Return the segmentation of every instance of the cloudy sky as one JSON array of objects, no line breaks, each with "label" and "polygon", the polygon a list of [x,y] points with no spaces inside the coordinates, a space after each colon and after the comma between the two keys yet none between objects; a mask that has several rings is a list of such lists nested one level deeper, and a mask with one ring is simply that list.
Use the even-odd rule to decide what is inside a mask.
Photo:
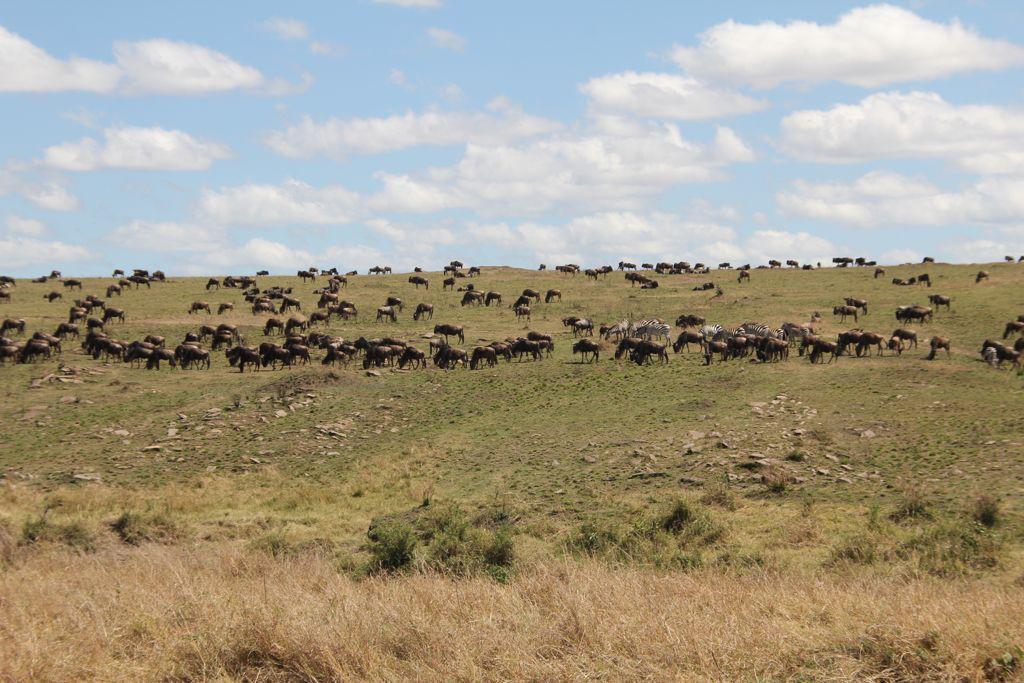
[{"label": "cloudy sky", "polygon": [[621,259],[762,262],[770,258],[823,260],[842,253],[891,263],[918,259],[925,253],[950,261],[986,261],[1024,253],[1024,3],[988,0],[863,4],[808,2],[639,3],[446,0],[337,0],[330,2],[146,3],[12,2],[0,12],[0,89],[5,133],[0,140],[0,272],[24,277],[59,267],[67,273],[102,274],[116,267],[159,267],[172,273],[285,272],[310,265],[363,269],[376,263],[433,268],[455,257],[474,264],[612,263]]}]

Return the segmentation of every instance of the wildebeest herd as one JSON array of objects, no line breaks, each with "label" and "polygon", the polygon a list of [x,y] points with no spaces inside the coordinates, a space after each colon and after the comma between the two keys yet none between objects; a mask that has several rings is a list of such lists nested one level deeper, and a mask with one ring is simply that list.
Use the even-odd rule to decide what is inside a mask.
[{"label": "wildebeest herd", "polygon": [[[270,315],[261,323],[262,338],[248,341],[235,323],[201,324],[175,342],[153,333],[128,341],[115,335],[116,326],[125,323],[130,314],[110,302],[121,301],[126,290],[167,282],[164,272],[135,269],[130,277],[118,269],[103,296],[82,293],[82,279],[64,279],[59,271],[32,280],[36,283],[59,282],[67,293],[76,293],[66,319],[51,329],[28,332],[25,319],[5,318],[0,326],[0,363],[31,363],[60,356],[70,338],[91,358],[159,371],[161,364],[180,369],[209,369],[221,352],[227,365],[241,372],[283,368],[314,362],[346,366],[357,361],[366,371],[391,365],[400,368],[480,369],[497,365],[499,361],[541,361],[555,350],[555,336],[537,330],[478,343],[467,348],[463,324],[438,323],[420,338],[427,348],[419,349],[416,342],[387,335],[350,339],[327,332],[333,319],[359,321],[359,308],[341,294],[357,273],[311,267],[297,272],[300,283],[315,283],[316,309],[305,311],[299,293],[289,286],[260,287],[257,279],[268,273],[208,279],[205,290],[235,290],[239,301],[218,303],[216,316],[243,305],[255,316]],[[741,359],[764,363],[787,362],[793,350],[811,363],[831,363],[843,356],[898,355],[919,345],[918,332],[909,326],[930,324],[936,314],[953,310],[951,296],[930,294],[928,307],[915,304],[900,306],[893,312],[898,327],[887,333],[855,327],[828,339],[818,328],[823,317],[815,311],[806,321],[787,321],[775,327],[757,320],[728,327],[685,312],[671,324],[659,318],[603,322],[575,314],[560,319],[571,340],[571,352],[582,363],[598,362],[607,343],[613,360],[628,360],[640,365],[669,363],[672,353],[698,351],[707,365]],[[444,270],[443,290],[452,290],[461,307],[503,307],[502,293],[478,288],[470,281],[484,271],[453,260]],[[1001,342],[985,339],[980,350],[982,360],[996,367],[1007,364],[1020,370],[1024,343],[1024,314],[1006,323]],[[556,265],[554,271],[571,278],[581,272],[594,281],[620,270],[630,285],[656,290],[658,281],[638,272],[636,264],[622,261],[617,266],[581,269],[577,264]],[[508,306],[518,323],[530,323],[538,306],[562,301],[562,289],[524,289]],[[869,313],[868,300],[852,295],[835,304],[831,314],[842,323],[851,317],[856,325]],[[660,275],[712,273],[708,265],[679,263],[642,263],[642,268]],[[374,312],[374,324],[391,325],[405,312],[405,301],[390,294]],[[927,338],[928,360],[952,354],[950,338],[936,335]],[[198,300],[182,304],[182,312],[205,319],[215,315],[209,301]],[[419,267],[407,278],[411,293],[430,290],[430,280]],[[18,289],[16,279],[2,275],[0,279],[0,304],[12,301]],[[737,268],[739,283],[746,287],[757,268],[783,268],[781,261],[753,268],[748,263]],[[419,302],[411,316],[415,322],[434,319],[434,304]],[[837,267],[877,265],[872,261],[839,257],[833,260]],[[934,284],[926,272],[907,280],[893,279],[894,285]],[[41,297],[51,306],[64,301],[64,292],[56,288]],[[787,260],[787,267],[813,271],[814,266]],[[391,274],[390,266],[374,266],[368,274]],[[713,281],[695,288],[723,293]],[[977,284],[990,275],[983,270],[974,277]],[[886,272],[875,266],[875,279]],[[718,269],[732,268],[723,262]]]}]

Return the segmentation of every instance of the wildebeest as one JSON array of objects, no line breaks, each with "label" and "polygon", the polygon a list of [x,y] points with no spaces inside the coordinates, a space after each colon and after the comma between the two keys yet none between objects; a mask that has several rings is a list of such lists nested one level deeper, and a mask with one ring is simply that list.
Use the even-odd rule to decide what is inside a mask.
[{"label": "wildebeest", "polygon": [[486,362],[488,366],[494,367],[497,363],[497,355],[495,349],[489,346],[477,346],[472,351],[469,365],[470,369],[475,369],[479,366],[481,362]]},{"label": "wildebeest", "polygon": [[929,302],[937,308],[945,304],[948,312],[950,310],[951,300],[949,296],[934,294],[928,297]]},{"label": "wildebeest", "polygon": [[79,338],[79,330],[78,326],[70,323],[61,322],[55,330],[54,335],[62,339],[68,337]]},{"label": "wildebeest", "polygon": [[270,318],[265,323],[263,331],[264,336],[268,336],[275,331],[283,334],[284,328],[284,322],[275,318]]},{"label": "wildebeest", "polygon": [[842,306],[835,306],[833,309],[833,315],[840,315],[840,322],[844,322],[847,316],[852,316],[856,322],[858,318],[858,309],[853,306],[846,305]]},{"label": "wildebeest", "polygon": [[212,314],[209,303],[204,301],[194,301],[191,305],[188,311],[189,315],[205,310],[208,314]]},{"label": "wildebeest", "polygon": [[218,316],[228,311],[232,311],[234,309],[234,305],[230,303],[220,303],[218,306]]},{"label": "wildebeest", "polygon": [[120,323],[125,323],[125,313],[122,309],[116,308],[106,308],[103,317],[103,323],[105,324],[111,320],[116,318]]},{"label": "wildebeest", "polygon": [[907,342],[907,345],[917,348],[918,344],[918,336],[916,331],[911,330],[904,328],[898,328],[891,333],[891,338],[899,339],[902,342]]},{"label": "wildebeest", "polygon": [[82,290],[83,284],[80,280],[72,279],[68,279],[63,282],[63,286],[70,290],[77,289]]},{"label": "wildebeest", "polygon": [[531,319],[531,310],[530,306],[524,304],[517,306],[514,310],[515,317],[517,321],[524,318],[528,321],[532,320]]},{"label": "wildebeest", "polygon": [[703,338],[700,334],[686,330],[685,330],[678,335],[672,347],[674,352],[678,353],[685,348],[688,350],[691,343],[702,346],[704,342]]},{"label": "wildebeest", "polygon": [[982,270],[977,273],[975,279],[975,284],[979,283],[983,280],[989,279],[989,272]]},{"label": "wildebeest", "polygon": [[676,320],[676,325],[683,328],[692,327],[698,327],[706,322],[705,318],[695,315],[685,314],[679,316]]},{"label": "wildebeest", "polygon": [[221,285],[220,281],[215,278],[209,278],[204,288],[208,291],[211,289],[218,289],[219,291]]},{"label": "wildebeest", "polygon": [[561,290],[557,289],[550,289],[546,292],[544,302],[549,303],[556,298],[561,302],[562,295]]},{"label": "wildebeest", "polygon": [[451,324],[439,324],[434,327],[433,332],[444,336],[446,340],[452,336],[457,336],[460,342],[461,343],[465,343],[464,330],[464,326]]},{"label": "wildebeest", "polygon": [[847,297],[844,299],[846,306],[851,306],[857,309],[863,310],[863,314],[866,315],[868,314],[868,304],[867,300],[863,299],[855,298],[851,297]]},{"label": "wildebeest", "polygon": [[838,358],[838,353],[839,349],[837,343],[818,339],[812,344],[809,359],[811,363],[818,363],[826,354],[830,356],[828,362],[830,364],[833,360]]},{"label": "wildebeest", "polygon": [[749,271],[745,270],[740,270],[738,274],[738,283],[742,283],[744,279],[750,281],[750,275]]},{"label": "wildebeest", "polygon": [[50,303],[56,300],[62,299],[63,295],[59,292],[55,291],[52,291],[43,297],[45,299]]},{"label": "wildebeest", "polygon": [[502,296],[499,292],[493,291],[487,291],[485,298],[485,305],[489,307],[492,302],[496,304],[502,304]]},{"label": "wildebeest", "polygon": [[950,340],[945,337],[936,336],[931,338],[929,342],[930,350],[927,360],[933,360],[936,356],[938,349],[945,349],[948,358],[950,355]]},{"label": "wildebeest", "polygon": [[0,334],[4,334],[9,330],[13,330],[18,334],[24,334],[26,323],[24,319],[11,319],[9,318],[4,320],[0,326]]},{"label": "wildebeest", "polygon": [[419,303],[416,308],[413,315],[413,320],[418,321],[424,316],[428,319],[432,319],[434,308],[432,304],[423,303]]},{"label": "wildebeest", "polygon": [[286,295],[282,295],[278,312],[283,313],[291,309],[302,311],[301,303],[298,299]]},{"label": "wildebeest", "polygon": [[586,362],[591,355],[590,362],[595,362],[599,361],[600,349],[601,348],[599,343],[590,339],[581,339],[573,344],[572,349],[572,354],[581,354],[581,362]]},{"label": "wildebeest", "polygon": [[929,288],[931,287],[931,283],[930,276],[927,272],[917,277],[917,283],[920,284],[926,283]]},{"label": "wildebeest", "polygon": [[1019,321],[1011,321],[1006,323],[1004,330],[1003,339],[1005,339],[1013,334],[1024,334],[1024,322]]},{"label": "wildebeest", "polygon": [[882,355],[886,339],[882,335],[872,332],[865,332],[860,335],[856,345],[856,356],[861,356],[865,351],[870,354],[870,347],[876,347],[876,351],[877,355]]},{"label": "wildebeest", "polygon": [[397,316],[393,307],[389,306],[382,306],[377,308],[376,313],[376,321],[389,320],[393,323],[397,323]]},{"label": "wildebeest", "polygon": [[429,282],[426,278],[417,275],[413,275],[408,278],[408,282],[414,284],[415,288],[417,288],[422,285],[427,289],[429,289]]},{"label": "wildebeest", "polygon": [[881,276],[885,275],[886,272],[884,268],[879,267],[874,269],[874,278],[876,279]]},{"label": "wildebeest", "polygon": [[450,277],[443,280],[443,290],[451,289],[454,290],[456,283],[455,278]]},{"label": "wildebeest", "polygon": [[468,357],[466,351],[445,344],[438,350],[433,359],[435,365],[440,368],[447,370],[452,368],[459,364],[466,366]]},{"label": "wildebeest", "polygon": [[483,304],[485,303],[485,296],[483,292],[473,290],[465,292],[460,302],[461,306]]},{"label": "wildebeest", "polygon": [[895,313],[896,319],[901,322],[907,322],[915,320],[919,320],[923,323],[928,322],[932,319],[933,312],[931,308],[914,305],[912,306],[902,306],[898,307]]}]

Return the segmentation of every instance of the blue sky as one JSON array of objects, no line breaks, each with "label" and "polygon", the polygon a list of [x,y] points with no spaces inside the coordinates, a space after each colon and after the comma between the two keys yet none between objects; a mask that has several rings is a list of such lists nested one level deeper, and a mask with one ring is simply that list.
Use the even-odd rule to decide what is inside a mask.
[{"label": "blue sky", "polygon": [[1024,49],[1024,6],[1011,2],[763,3],[461,2],[457,0],[358,0],[343,2],[250,3],[24,3],[0,11],[0,89],[7,132],[0,141],[0,272],[26,277],[59,268],[70,274],[103,274],[115,267],[159,267],[173,273],[286,272],[310,265],[363,269],[377,263],[434,268],[455,257],[470,263],[521,265],[669,260],[759,262],[772,258],[818,261],[841,253],[900,263],[929,254],[949,261],[985,261],[1024,253],[1024,111],[1021,106]]}]

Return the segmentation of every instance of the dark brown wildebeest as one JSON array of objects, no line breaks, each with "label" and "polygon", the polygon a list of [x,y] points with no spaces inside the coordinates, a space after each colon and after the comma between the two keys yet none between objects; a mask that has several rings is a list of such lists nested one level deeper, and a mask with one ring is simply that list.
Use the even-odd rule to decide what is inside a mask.
[{"label": "dark brown wildebeest", "polygon": [[416,275],[408,277],[408,282],[413,284],[417,290],[419,286],[423,286],[429,290],[429,281],[425,278],[421,276]]},{"label": "dark brown wildebeest", "polygon": [[530,331],[527,335],[527,340],[541,342],[548,353],[549,356],[554,349],[553,339],[551,335],[535,331]]},{"label": "dark brown wildebeest", "polygon": [[514,340],[511,344],[511,353],[521,362],[526,355],[530,355],[533,360],[542,360],[542,355],[540,342],[529,340],[521,337]]},{"label": "dark brown wildebeest", "polygon": [[471,305],[484,304],[485,298],[484,293],[476,290],[470,290],[465,292],[460,304],[462,306]]},{"label": "dark brown wildebeest", "polygon": [[885,269],[880,267],[876,267],[874,271],[874,278],[876,279],[881,276],[885,275]]},{"label": "dark brown wildebeest", "polygon": [[793,268],[797,268],[801,266],[800,265],[798,261],[790,259],[786,261],[786,265]]},{"label": "dark brown wildebeest", "polygon": [[933,312],[931,308],[914,305],[915,306],[901,306],[896,310],[895,315],[896,319],[901,322],[907,322],[915,320],[919,320],[923,323],[928,322],[932,319]]},{"label": "dark brown wildebeest", "polygon": [[396,309],[400,312],[402,312],[404,308],[403,302],[400,298],[392,296],[388,296],[384,304],[385,306],[389,306]]},{"label": "dark brown wildebeest", "polygon": [[118,284],[110,284],[106,289],[106,297],[109,298],[115,294],[121,296],[123,292],[122,286]]},{"label": "dark brown wildebeest", "polygon": [[121,323],[125,323],[125,313],[122,309],[110,307],[105,309],[103,317],[103,323],[105,324],[111,320],[116,318]]},{"label": "dark brown wildebeest", "polygon": [[136,290],[143,284],[147,286],[147,289],[151,288],[150,277],[138,275],[134,275],[127,278],[131,283],[135,284]]},{"label": "dark brown wildebeest", "polygon": [[261,365],[265,368],[271,366],[275,370],[279,363],[285,367],[290,367],[294,361],[294,357],[292,352],[289,348],[273,345],[266,346],[261,345],[260,352]]},{"label": "dark brown wildebeest", "polygon": [[757,358],[763,362],[774,362],[788,360],[789,346],[788,342],[784,340],[771,337],[765,337],[760,340],[757,345]]},{"label": "dark brown wildebeest", "polygon": [[411,367],[426,367],[426,355],[423,351],[412,346],[407,345],[402,352],[398,359],[398,364],[399,368],[404,368],[407,364]]},{"label": "dark brown wildebeest", "polygon": [[461,343],[465,343],[464,330],[464,326],[451,324],[440,324],[435,326],[433,332],[444,336],[447,341],[450,336],[457,336],[460,342]]},{"label": "dark brown wildebeest", "polygon": [[447,370],[452,368],[461,363],[464,367],[467,365],[468,357],[466,351],[445,344],[438,350],[433,359],[434,364],[438,367]]},{"label": "dark brown wildebeest", "polygon": [[83,307],[74,306],[69,309],[68,323],[74,323],[78,321],[84,321],[88,314],[88,310]]},{"label": "dark brown wildebeest", "polygon": [[454,290],[456,283],[455,278],[450,277],[443,280],[443,290],[451,289]]},{"label": "dark brown wildebeest", "polygon": [[929,341],[930,347],[930,352],[926,360],[934,360],[939,349],[945,349],[947,354],[947,358],[950,357],[950,342],[949,338],[936,336]]},{"label": "dark brown wildebeest", "polygon": [[929,273],[925,273],[917,276],[917,284],[921,284],[926,283],[929,288],[931,287],[931,282]]},{"label": "dark brown wildebeest", "polygon": [[424,315],[428,319],[432,319],[434,308],[432,304],[423,303],[419,303],[414,311],[413,320],[418,322]]},{"label": "dark brown wildebeest", "polygon": [[499,292],[493,291],[487,291],[485,298],[485,305],[489,307],[492,302],[496,304],[502,304],[502,296]]},{"label": "dark brown wildebeest", "polygon": [[69,337],[78,338],[79,336],[79,329],[77,325],[61,322],[55,330],[54,335],[62,339]]},{"label": "dark brown wildebeest", "polygon": [[817,363],[823,358],[825,354],[829,354],[829,365],[833,360],[838,358],[838,347],[837,343],[819,339],[813,343],[809,357],[810,363]]},{"label": "dark brown wildebeest", "polygon": [[915,331],[904,328],[898,328],[892,332],[891,338],[899,339],[902,342],[907,342],[907,346],[911,346],[916,349],[918,345],[918,335]]},{"label": "dark brown wildebeest", "polygon": [[274,306],[269,300],[258,300],[253,302],[251,310],[253,315],[256,315],[262,313],[278,314],[278,310]]},{"label": "dark brown wildebeest", "polygon": [[925,256],[922,260],[922,263],[934,263],[935,259],[934,258],[929,256]]},{"label": "dark brown wildebeest", "polygon": [[218,315],[222,315],[224,313],[228,311],[234,311],[234,305],[230,303],[220,303],[218,306]]},{"label": "dark brown wildebeest", "polygon": [[769,268],[780,268],[782,267],[782,263],[777,260],[773,259],[768,261]]},{"label": "dark brown wildebeest", "polygon": [[309,325],[308,321],[304,318],[295,317],[293,316],[286,321],[284,325],[284,333],[286,336],[291,334],[293,330],[297,329],[301,331],[306,331]]},{"label": "dark brown wildebeest", "polygon": [[557,299],[560,303],[562,296],[561,290],[557,289],[549,289],[546,293],[544,299],[545,303],[549,303],[555,299]]},{"label": "dark brown wildebeest", "polygon": [[122,277],[125,275],[125,271],[122,269],[114,269],[113,274],[112,272],[112,277]]},{"label": "dark brown wildebeest", "polygon": [[72,279],[68,279],[63,282],[63,286],[71,290],[76,288],[80,290],[82,289],[83,285],[80,280]]},{"label": "dark brown wildebeest", "polygon": [[590,339],[582,339],[573,344],[572,349],[572,354],[581,354],[581,363],[588,361],[588,356],[592,356],[588,362],[595,362],[599,361],[600,349],[600,344]]},{"label": "dark brown wildebeest", "polygon": [[219,290],[221,285],[219,280],[215,278],[209,278],[205,286],[205,288],[208,292],[211,288]]},{"label": "dark brown wildebeest", "polygon": [[696,286],[692,288],[692,291],[706,291],[711,290],[717,288],[713,282],[708,282]]},{"label": "dark brown wildebeest", "polygon": [[929,302],[937,308],[943,305],[947,306],[947,311],[951,310],[950,309],[951,299],[949,296],[934,294],[928,297]]},{"label": "dark brown wildebeest", "polygon": [[31,339],[22,347],[19,362],[26,363],[38,358],[47,359],[51,358],[52,350],[51,346],[47,341],[39,339]]},{"label": "dark brown wildebeest", "polygon": [[187,314],[192,314],[197,313],[203,310],[212,315],[212,312],[209,303],[204,301],[196,301],[191,304]]},{"label": "dark brown wildebeest", "polygon": [[263,331],[264,336],[268,336],[273,332],[278,332],[283,334],[284,330],[284,322],[275,318],[270,318],[265,323]]},{"label": "dark brown wildebeest", "polygon": [[10,303],[11,299],[11,293],[5,289],[0,289],[0,302],[5,303]]},{"label": "dark brown wildebeest", "polygon": [[689,350],[689,344],[693,343],[699,346],[703,345],[704,341],[703,337],[698,333],[685,330],[678,335],[678,336],[672,347],[674,352],[677,353],[684,349]]},{"label": "dark brown wildebeest", "polygon": [[994,366],[1001,366],[1004,361],[1010,361],[1012,366],[1021,369],[1021,352],[1010,348],[1000,343],[989,340],[985,340],[982,346],[981,352],[984,359]]},{"label": "dark brown wildebeest", "polygon": [[291,309],[293,309],[301,311],[301,302],[296,298],[285,295],[281,296],[281,301],[278,312],[283,313]]},{"label": "dark brown wildebeest", "polygon": [[146,362],[146,370],[160,370],[160,361],[166,361],[173,367],[177,367],[177,361],[175,357],[174,352],[168,349],[159,348],[152,351]]},{"label": "dark brown wildebeest", "polygon": [[594,324],[592,320],[585,318],[581,318],[574,321],[571,325],[573,337],[580,336],[593,336],[594,328]]},{"label": "dark brown wildebeest", "polygon": [[492,367],[497,364],[497,355],[495,349],[489,346],[477,346],[472,351],[469,366],[470,370],[475,370],[482,362],[486,362],[488,366]]},{"label": "dark brown wildebeest", "polygon": [[321,295],[317,303],[317,308],[325,308],[333,304],[337,304],[340,298],[337,293],[329,292],[321,292]]},{"label": "dark brown wildebeest", "polygon": [[524,304],[515,307],[514,312],[516,320],[520,320],[524,318],[528,321],[532,320],[531,319],[531,310],[530,306]]},{"label": "dark brown wildebeest", "polygon": [[1004,329],[1003,340],[1014,334],[1024,334],[1024,322],[1018,321],[1011,321],[1006,324]]},{"label": "dark brown wildebeest", "polygon": [[156,335],[146,335],[143,340],[145,342],[151,344],[155,347],[161,347],[165,345],[165,337]]},{"label": "dark brown wildebeest", "polygon": [[481,268],[477,266],[473,266],[468,269],[468,276],[471,277],[481,274]]},{"label": "dark brown wildebeest", "polygon": [[740,270],[738,274],[738,283],[742,283],[744,279],[750,281],[750,275],[749,271],[745,270]]},{"label": "dark brown wildebeest", "polygon": [[309,326],[313,326],[321,324],[329,324],[330,313],[326,312],[317,311],[310,314],[308,321]]},{"label": "dark brown wildebeest", "polygon": [[856,323],[858,316],[858,309],[853,306],[843,305],[845,306],[835,306],[833,309],[833,315],[840,315],[840,322],[844,322],[847,316],[852,316]]},{"label": "dark brown wildebeest", "polygon": [[886,340],[882,335],[872,332],[865,332],[861,334],[856,346],[856,354],[859,358],[865,351],[870,355],[870,347],[877,347],[877,355],[883,355],[884,344]]},{"label": "dark brown wildebeest", "polygon": [[848,347],[856,347],[861,337],[865,333],[860,329],[855,329],[840,333],[837,335],[837,356],[841,355],[846,351]]},{"label": "dark brown wildebeest", "polygon": [[654,357],[656,357],[664,364],[669,362],[669,358],[666,344],[643,339],[630,350],[630,359],[639,365],[644,365]]},{"label": "dark brown wildebeest", "polygon": [[541,295],[539,291],[527,288],[522,291],[521,295],[529,298],[534,300],[539,304],[541,300]]},{"label": "dark brown wildebeest", "polygon": [[316,275],[308,270],[301,270],[297,272],[297,276],[304,282],[308,280],[316,280]]},{"label": "dark brown wildebeest", "polygon": [[52,291],[43,297],[45,299],[50,303],[56,300],[62,299],[63,295],[60,292]]},{"label": "dark brown wildebeest", "polygon": [[983,270],[976,273],[975,284],[979,283],[983,280],[989,279],[989,273]]},{"label": "dark brown wildebeest", "polygon": [[676,325],[683,328],[692,327],[698,327],[706,323],[706,319],[700,316],[687,314],[682,314],[676,320]]},{"label": "dark brown wildebeest", "polygon": [[709,341],[704,346],[704,359],[706,365],[711,365],[715,354],[719,354],[722,361],[728,360],[729,354],[729,350],[727,344],[722,341]]},{"label": "dark brown wildebeest", "polygon": [[850,297],[846,297],[844,300],[846,305],[851,306],[857,309],[863,310],[863,314],[866,315],[868,314],[868,304],[867,300],[856,298]]}]

